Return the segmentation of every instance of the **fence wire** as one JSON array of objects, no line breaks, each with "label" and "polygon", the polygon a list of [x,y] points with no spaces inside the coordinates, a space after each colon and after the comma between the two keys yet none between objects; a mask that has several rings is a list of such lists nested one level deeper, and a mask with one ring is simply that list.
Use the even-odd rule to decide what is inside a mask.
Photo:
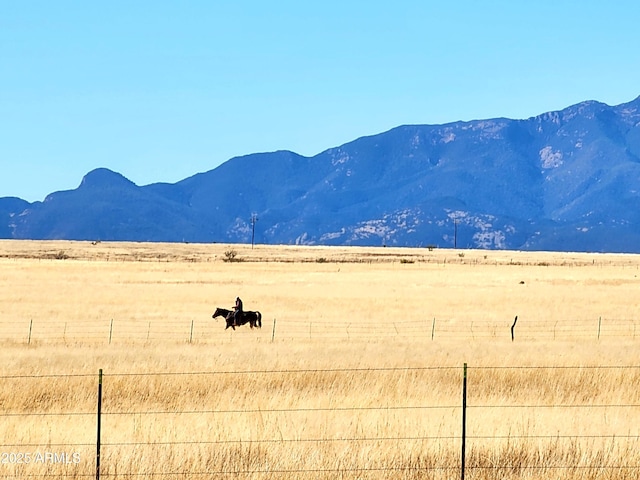
[{"label": "fence wire", "polygon": [[[455,455],[464,437],[459,430],[386,434],[288,436],[281,433],[275,437],[255,429],[245,436],[234,436],[228,432],[221,438],[208,438],[200,432],[210,416],[254,415],[264,423],[266,416],[275,416],[280,421],[287,421],[287,414],[301,415],[308,420],[340,418],[344,415],[405,416],[408,412],[420,416],[436,413],[458,425],[462,407],[458,392],[444,395],[435,404],[409,402],[402,404],[348,405],[349,398],[333,398],[344,403],[325,407],[287,406],[280,408],[194,408],[158,409],[153,406],[164,392],[160,389],[155,397],[147,397],[149,408],[128,408],[116,397],[105,396],[102,413],[103,433],[100,440],[102,463],[100,478],[200,478],[244,476],[250,478],[286,478],[290,476],[334,478],[418,478],[426,472],[436,478],[454,478],[462,468]],[[470,478],[486,478],[482,472],[562,472],[563,478],[570,478],[570,472],[607,471],[609,476],[638,470],[638,455],[613,462],[610,452],[616,449],[628,452],[638,451],[640,444],[640,425],[619,422],[615,419],[638,418],[640,403],[637,395],[627,401],[614,394],[620,401],[602,402],[574,391],[573,401],[542,403],[523,402],[517,395],[494,402],[490,397],[474,399],[474,392],[487,386],[474,386],[473,377],[501,373],[520,377],[524,387],[531,373],[542,372],[594,375],[614,375],[635,383],[640,375],[640,365],[609,366],[482,366],[469,368],[471,400],[465,407],[469,409],[470,427],[465,436],[469,451],[466,470]],[[85,374],[53,375],[0,375],[0,477],[5,478],[77,478],[94,477],[95,421],[97,411],[56,409],[54,402],[41,412],[33,405],[29,411],[12,411],[5,407],[15,382],[28,384],[30,390],[38,390],[44,382],[81,379],[85,397],[95,394],[97,375]],[[212,382],[222,377],[265,379],[290,375],[307,376],[326,374],[341,376],[419,374],[427,378],[435,373],[452,377],[454,382],[461,377],[461,366],[436,367],[304,369],[172,372],[142,372],[104,373],[103,381],[106,386],[117,380],[135,390],[142,378],[157,378],[178,384],[196,376],[205,376]],[[579,411],[593,422],[614,425],[617,429],[599,434],[587,432],[579,422],[569,431],[520,433],[510,422],[524,411],[540,422],[553,412],[554,418]],[[341,465],[331,465],[333,459],[324,459],[326,466],[303,465],[300,469],[259,463],[273,447],[292,455],[304,455],[319,449],[335,452],[356,451],[358,463],[343,460]],[[127,436],[137,437],[136,429],[153,428],[153,422],[146,424],[144,418],[166,416],[182,429],[192,432],[197,439],[127,440]],[[228,455],[254,452],[258,463],[234,464],[225,469],[211,462],[210,453],[220,449]],[[554,454],[548,445],[566,444],[568,450],[577,452],[574,461],[567,454],[543,464],[535,455]],[[167,459],[167,467],[139,471],[136,466],[140,459],[155,455]],[[27,454],[56,455],[65,462],[37,464],[33,462],[18,464],[17,460]],[[509,452],[533,447],[540,450],[514,465]],[[500,445],[490,466],[478,452],[493,442]],[[372,461],[378,451],[406,464],[384,464]],[[76,440],[58,441],[49,429],[63,431],[68,424],[69,432]],[[13,438],[25,424],[35,432],[18,443]],[[579,460],[591,449],[598,449],[601,444],[606,447],[593,453],[593,463],[585,464]],[[32,421],[42,417],[55,420],[53,424],[40,427]],[[181,470],[175,456],[183,456],[186,464]],[[83,461],[75,463],[67,461],[75,453]],[[499,418],[501,423],[486,425],[494,418]],[[134,424],[134,431],[127,432],[125,426]],[[28,470],[36,466],[43,467],[35,473]],[[414,456],[408,461],[402,456],[408,453]],[[47,438],[39,438],[43,429]],[[80,421],[69,422],[70,417]]]},{"label": "fence wire", "polygon": [[224,322],[207,319],[181,320],[154,319],[150,320],[118,319],[93,320],[87,324],[63,323],[41,319],[18,320],[14,321],[0,320],[0,341],[28,344],[35,343],[75,343],[118,344],[171,342],[204,343],[215,341],[228,341],[234,333],[244,335],[250,333],[257,338],[271,341],[304,340],[330,340],[428,339],[511,339],[519,340],[542,339],[546,340],[623,338],[636,339],[640,333],[640,320],[633,318],[567,318],[561,322],[522,318],[514,325],[513,319],[488,318],[484,320],[472,320],[456,318],[436,318],[429,317],[406,320],[375,322],[341,322],[318,320],[263,318],[263,328],[251,329],[247,326],[239,327],[238,331],[226,330]]}]

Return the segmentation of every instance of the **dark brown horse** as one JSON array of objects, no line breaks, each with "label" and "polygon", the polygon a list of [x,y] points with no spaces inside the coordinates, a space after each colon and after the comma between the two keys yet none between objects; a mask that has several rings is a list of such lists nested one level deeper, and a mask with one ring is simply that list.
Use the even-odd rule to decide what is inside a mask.
[{"label": "dark brown horse", "polygon": [[234,331],[236,326],[240,326],[248,323],[253,330],[254,327],[261,328],[262,324],[261,319],[261,313],[258,311],[243,311],[237,323],[234,321],[234,311],[217,307],[212,317],[213,318],[221,316],[225,318],[226,324],[225,330],[231,327]]}]

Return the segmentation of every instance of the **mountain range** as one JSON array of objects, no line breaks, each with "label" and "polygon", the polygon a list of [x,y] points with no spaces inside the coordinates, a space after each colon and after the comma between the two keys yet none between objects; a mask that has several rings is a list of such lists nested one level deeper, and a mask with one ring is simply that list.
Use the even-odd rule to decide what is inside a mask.
[{"label": "mountain range", "polygon": [[523,120],[502,118],[433,125],[404,125],[380,134],[363,137],[308,158],[289,151],[254,154],[233,158],[213,169],[176,182],[138,186],[118,173],[101,167],[86,174],[77,189],[52,193],[42,202],[30,203],[14,197],[0,198],[0,238],[188,242],[246,242],[288,244],[421,246],[498,249],[613,252],[640,252],[640,98],[615,106],[589,101]]}]

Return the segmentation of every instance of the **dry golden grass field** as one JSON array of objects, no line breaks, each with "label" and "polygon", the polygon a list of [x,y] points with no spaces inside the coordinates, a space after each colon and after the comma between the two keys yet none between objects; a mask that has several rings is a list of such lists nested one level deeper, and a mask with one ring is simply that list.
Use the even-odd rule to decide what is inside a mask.
[{"label": "dry golden grass field", "polygon": [[[638,317],[640,255],[534,253],[467,250],[172,244],[0,241],[0,478],[92,478],[96,477],[98,372],[102,369],[100,478],[120,479],[299,478],[362,479],[461,478],[463,366],[467,364],[465,475],[466,479],[636,479],[640,471],[640,321]],[[226,329],[224,320],[210,318],[216,307],[231,308],[238,294],[247,309],[262,312],[262,329]]]}]

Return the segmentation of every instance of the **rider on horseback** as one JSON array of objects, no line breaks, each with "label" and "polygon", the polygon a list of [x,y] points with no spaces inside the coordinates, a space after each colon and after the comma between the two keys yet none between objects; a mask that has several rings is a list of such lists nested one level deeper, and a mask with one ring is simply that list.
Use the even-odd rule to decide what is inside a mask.
[{"label": "rider on horseback", "polygon": [[242,301],[239,296],[238,298],[237,296],[235,303],[233,316],[234,318],[234,323],[235,327],[240,325],[239,321],[243,311],[243,305]]}]

